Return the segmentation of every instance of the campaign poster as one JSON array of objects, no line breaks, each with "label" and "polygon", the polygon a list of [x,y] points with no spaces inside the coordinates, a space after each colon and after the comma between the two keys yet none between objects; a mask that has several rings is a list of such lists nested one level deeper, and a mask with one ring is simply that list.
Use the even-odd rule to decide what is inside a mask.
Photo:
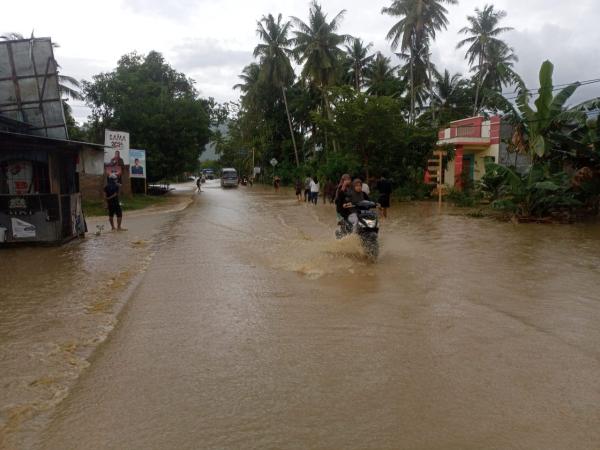
[{"label": "campaign poster", "polygon": [[146,178],[146,151],[137,149],[130,149],[129,153],[130,157],[129,161],[130,169],[130,178]]},{"label": "campaign poster", "polygon": [[129,155],[129,141],[130,143],[129,133],[120,131],[108,130],[105,130],[105,140],[104,159],[105,165],[124,167],[129,163],[130,156]]},{"label": "campaign poster", "polygon": [[32,163],[29,161],[15,161],[8,163],[4,169],[9,191],[8,193],[12,195],[23,195],[31,193],[32,185],[32,176],[33,172]]}]

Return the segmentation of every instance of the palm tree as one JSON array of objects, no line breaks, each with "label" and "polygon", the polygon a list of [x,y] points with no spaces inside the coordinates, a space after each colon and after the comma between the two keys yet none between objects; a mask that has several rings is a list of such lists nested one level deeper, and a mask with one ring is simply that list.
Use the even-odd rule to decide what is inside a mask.
[{"label": "palm tree", "polygon": [[238,76],[244,83],[239,83],[233,86],[234,89],[239,89],[243,94],[247,95],[256,89],[260,76],[260,66],[255,63],[251,63],[242,69],[242,74]]},{"label": "palm tree", "polygon": [[[296,17],[292,17],[293,22],[297,28],[293,41],[295,45],[294,54],[298,63],[303,65],[302,76],[312,81],[321,90],[322,103],[327,116],[331,119],[330,105],[327,96],[327,88],[335,82],[337,68],[343,54],[339,46],[350,40],[351,36],[336,34],[346,10],[340,11],[331,21],[327,21],[327,16],[317,2],[313,1],[310,7],[308,24]],[[333,145],[336,150],[336,142],[334,141]]]},{"label": "palm tree", "polygon": [[254,56],[260,59],[262,78],[268,83],[279,87],[288,86],[292,84],[295,76],[290,60],[292,55],[291,40],[288,36],[291,26],[290,21],[282,23],[282,15],[278,14],[277,21],[271,13],[266,16],[263,16],[261,20],[257,22],[257,34],[262,42],[257,45],[254,50]]},{"label": "palm tree", "polygon": [[386,37],[391,41],[393,51],[400,47],[401,52],[409,52],[409,71],[411,95],[411,104],[410,121],[414,124],[415,114],[416,92],[414,74],[414,60],[415,52],[429,47],[429,40],[435,40],[437,32],[447,28],[448,20],[446,16],[448,12],[444,4],[452,5],[457,3],[457,0],[394,0],[390,6],[382,8],[382,14],[386,14],[400,19],[389,31]]},{"label": "palm tree", "polygon": [[433,110],[437,109],[439,123],[442,124],[464,117],[468,113],[470,106],[470,95],[469,82],[458,73],[452,74],[446,69],[442,75],[435,70],[431,88],[431,107]]},{"label": "palm tree", "polygon": [[[474,115],[477,115],[479,108],[479,94],[486,75],[485,65],[489,68],[493,61],[494,55],[501,55],[507,62],[514,61],[516,58],[506,43],[498,38],[499,35],[513,29],[510,27],[498,27],[499,22],[507,16],[506,12],[502,10],[494,10],[494,5],[485,5],[483,11],[476,7],[474,16],[466,16],[470,26],[462,28],[459,32],[469,36],[457,44],[457,49],[469,45],[465,55],[468,60],[470,65],[479,73],[476,76],[476,91],[474,109]],[[508,55],[512,54],[512,58]]]},{"label": "palm tree", "polygon": [[400,81],[396,76],[397,66],[391,66],[391,59],[384,56],[381,52],[377,52],[374,58],[367,67],[365,73],[365,83],[368,95],[383,96],[395,96],[400,94],[402,89]]},{"label": "palm tree", "polygon": [[[82,87],[80,82],[71,76],[61,75],[59,72],[58,77],[59,87],[60,93],[64,95],[68,99],[78,100],[83,101],[84,97],[81,92]],[[20,33],[14,32],[10,32],[0,36],[0,39],[7,41],[19,40],[23,40],[27,39]],[[53,48],[59,47],[58,43],[52,43]],[[55,61],[54,62],[59,70],[61,66]],[[33,31],[30,38],[30,39],[34,39]]]},{"label": "palm tree", "polygon": [[421,109],[425,103],[431,87],[432,72],[435,72],[435,65],[431,62],[430,57],[429,47],[425,42],[419,46],[415,46],[410,53],[402,52],[396,54],[400,60],[406,61],[406,64],[400,68],[399,73],[402,80],[408,86],[415,86],[411,88],[411,95],[412,109],[416,116],[417,104]]},{"label": "palm tree", "polygon": [[369,55],[368,52],[373,47],[372,43],[365,45],[360,38],[354,38],[352,41],[352,45],[346,45],[345,48],[346,57],[350,67],[350,76],[353,81],[353,84],[357,92],[361,89],[367,66],[373,59],[375,55]]},{"label": "palm tree", "polygon": [[291,45],[291,39],[287,38],[291,27],[290,21],[282,23],[282,15],[279,14],[276,21],[271,13],[267,16],[263,16],[261,20],[257,22],[257,33],[262,42],[255,47],[254,52],[254,56],[260,58],[262,78],[270,85],[275,86],[279,89],[281,89],[284,102],[295,155],[296,164],[299,166],[299,158],[291,118],[289,111],[286,93],[286,87],[292,84],[295,76],[290,60],[292,54]]}]

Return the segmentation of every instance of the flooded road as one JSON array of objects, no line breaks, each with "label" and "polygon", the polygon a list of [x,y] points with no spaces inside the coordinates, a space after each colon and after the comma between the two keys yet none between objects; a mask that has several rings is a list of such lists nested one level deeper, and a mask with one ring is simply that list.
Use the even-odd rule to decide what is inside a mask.
[{"label": "flooded road", "polygon": [[[36,441],[40,449],[284,448],[343,449],[591,449],[600,447],[600,229],[599,225],[565,226],[514,225],[462,217],[428,204],[397,206],[382,231],[380,261],[372,265],[362,256],[358,242],[333,240],[334,212],[331,206],[298,204],[291,195],[254,188],[223,191],[213,184],[189,207],[164,226],[156,252],[109,338],[92,357],[88,368]],[[77,254],[78,266],[86,267],[97,254]],[[43,269],[32,278],[52,287],[54,277],[43,278]],[[62,278],[61,286],[77,282]]]}]

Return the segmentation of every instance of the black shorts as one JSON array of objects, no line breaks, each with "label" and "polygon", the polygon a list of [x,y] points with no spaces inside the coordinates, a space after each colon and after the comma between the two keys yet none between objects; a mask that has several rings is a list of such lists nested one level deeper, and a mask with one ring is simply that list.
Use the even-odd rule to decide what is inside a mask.
[{"label": "black shorts", "polygon": [[122,211],[119,201],[115,202],[109,201],[108,204],[108,211],[109,217],[114,217],[115,215],[120,218],[121,216],[122,218]]},{"label": "black shorts", "polygon": [[389,208],[390,206],[390,195],[388,194],[382,194],[379,198],[379,203],[382,208]]}]

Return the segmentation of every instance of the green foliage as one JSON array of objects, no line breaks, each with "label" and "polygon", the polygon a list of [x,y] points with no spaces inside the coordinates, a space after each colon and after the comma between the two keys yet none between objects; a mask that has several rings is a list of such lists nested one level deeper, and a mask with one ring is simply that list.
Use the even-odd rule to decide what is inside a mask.
[{"label": "green foliage", "polygon": [[487,191],[489,185],[482,185],[483,189],[491,195],[496,197],[492,204],[493,208],[514,214],[520,217],[527,217],[544,218],[561,211],[570,211],[574,208],[581,206],[581,202],[577,198],[571,188],[571,184],[568,176],[562,172],[552,173],[547,164],[539,163],[534,164],[526,174],[520,174],[511,169],[491,162],[486,162],[486,176],[489,172],[491,178],[495,180],[493,192]]},{"label": "green foliage", "polygon": [[97,142],[103,142],[105,128],[129,131],[131,138],[131,147],[146,149],[149,181],[176,176],[185,171],[195,171],[198,158],[209,138],[210,103],[198,98],[192,81],[183,74],[177,72],[167,64],[161,54],[154,51],[145,56],[134,53],[122,56],[115,70],[94,76],[93,81],[84,83],[84,90],[88,104],[92,109],[91,132]]}]

